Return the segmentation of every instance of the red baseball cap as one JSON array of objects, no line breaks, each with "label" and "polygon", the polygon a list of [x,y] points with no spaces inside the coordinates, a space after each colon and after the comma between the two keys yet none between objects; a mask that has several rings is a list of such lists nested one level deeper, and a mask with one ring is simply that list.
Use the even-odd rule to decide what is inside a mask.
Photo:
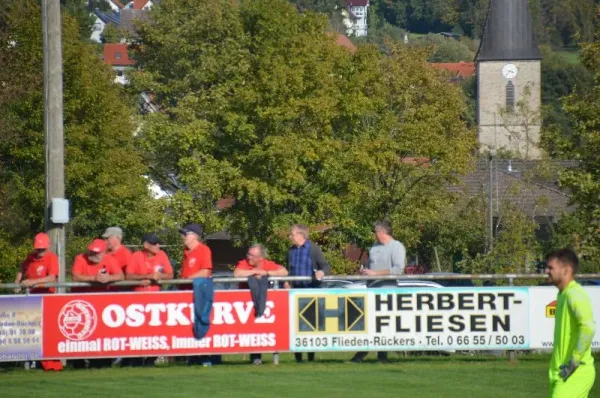
[{"label": "red baseball cap", "polygon": [[96,239],[88,246],[88,250],[92,252],[97,253],[103,252],[107,250],[107,244],[104,240],[100,239]]},{"label": "red baseball cap", "polygon": [[49,236],[45,233],[41,232],[36,235],[34,241],[34,249],[49,249],[50,245],[50,240]]}]

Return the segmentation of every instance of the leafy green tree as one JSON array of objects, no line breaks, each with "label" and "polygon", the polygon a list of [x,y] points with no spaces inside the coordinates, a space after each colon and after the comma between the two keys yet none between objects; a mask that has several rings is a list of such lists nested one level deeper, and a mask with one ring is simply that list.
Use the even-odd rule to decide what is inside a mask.
[{"label": "leafy green tree", "polygon": [[330,15],[334,13],[339,12],[340,8],[345,6],[344,0],[291,0],[297,7],[299,11],[303,12],[308,10],[325,14]]},{"label": "leafy green tree", "polygon": [[[569,168],[561,174],[561,184],[572,192],[573,202],[577,205],[576,222],[571,218],[566,220],[564,226],[560,226],[562,242],[569,235],[571,239],[571,245],[578,248],[581,254],[594,261],[598,271],[600,239],[600,203],[598,199],[600,195],[600,158],[598,154],[600,147],[600,42],[596,41],[585,46],[582,51],[582,63],[594,74],[595,84],[584,93],[574,93],[565,98],[563,104],[566,114],[573,120],[572,127],[569,134],[565,134],[559,129],[550,130],[546,132],[544,143],[551,156],[558,158],[579,160],[579,167]],[[575,224],[578,228],[571,228]]]},{"label": "leafy green tree", "polygon": [[88,10],[92,11],[96,9],[98,9],[101,11],[111,11],[111,7],[108,1],[106,0],[88,0],[87,5],[88,3]]},{"label": "leafy green tree", "polygon": [[124,35],[117,27],[112,24],[109,24],[105,26],[105,27],[101,37],[103,43],[119,43]]},{"label": "leafy green tree", "polygon": [[429,34],[419,38],[411,43],[413,45],[427,47],[431,49],[431,54],[429,58],[429,62],[441,63],[448,62],[458,62],[462,61],[467,62],[472,62],[475,57],[475,53],[470,45],[469,40],[464,39],[459,41],[451,38],[446,38],[438,34]]},{"label": "leafy green tree", "polygon": [[[542,103],[544,107],[543,112],[543,124],[546,130],[560,131],[561,134],[570,135],[573,122],[572,118],[567,115],[564,109],[562,100],[570,94],[575,92],[582,96],[587,91],[594,86],[593,74],[581,64],[573,64],[566,61],[565,58],[546,47],[542,47],[544,58],[542,61]],[[552,146],[552,143],[547,140],[546,145]]]},{"label": "leafy green tree", "polygon": [[[120,87],[112,82],[114,78],[111,69],[103,64],[92,45],[80,41],[77,22],[67,14],[63,13],[64,119],[65,130],[66,196],[71,202],[71,221],[67,227],[70,255],[88,240],[96,236],[108,225],[121,225],[132,239],[144,230],[161,224],[165,217],[159,203],[150,199],[144,174],[148,171],[134,145],[134,114]],[[0,25],[0,42],[12,44],[0,46],[0,124],[0,186],[7,188],[0,190],[0,224],[2,245],[20,248],[23,243],[29,249],[31,235],[44,228],[45,157],[43,123],[43,105],[42,44],[40,10],[36,2],[30,0],[21,2],[9,1],[0,13],[0,20],[7,22]],[[14,259],[2,257],[1,266],[16,271]]]},{"label": "leafy green tree", "polygon": [[[79,38],[83,41],[88,41],[91,35],[94,22],[95,22],[95,17],[91,15],[90,9],[86,6],[86,2],[79,0],[61,0],[62,9],[67,12],[76,19],[79,33]],[[106,5],[108,5],[105,1]]]},{"label": "leafy green tree", "polygon": [[[459,88],[444,81],[434,69],[426,67],[427,51],[390,45],[390,56],[385,56],[372,46],[363,46],[354,55],[336,44],[327,31],[327,20],[315,14],[300,14],[284,0],[262,0],[231,5],[230,1],[205,1],[167,0],[151,10],[152,23],[140,27],[140,50],[137,55],[142,70],[132,76],[134,90],[152,91],[162,112],[145,116],[139,137],[156,180],[166,181],[168,176],[175,176],[180,187],[173,204],[180,219],[203,221],[209,231],[225,226],[239,242],[266,241],[279,259],[286,246],[286,230],[292,222],[303,222],[322,232],[314,238],[336,253],[341,253],[346,244],[353,242],[368,248],[372,243],[371,224],[378,219],[389,218],[409,246],[418,243],[423,225],[435,222],[450,199],[442,187],[467,167],[475,142],[475,133],[460,119],[465,105]],[[222,196],[236,198],[233,206],[218,210],[215,205]]]}]

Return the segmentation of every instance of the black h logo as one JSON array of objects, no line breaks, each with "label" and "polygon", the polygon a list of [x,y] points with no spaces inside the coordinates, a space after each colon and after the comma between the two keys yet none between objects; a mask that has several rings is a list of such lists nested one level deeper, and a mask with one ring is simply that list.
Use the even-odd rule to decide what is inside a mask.
[{"label": "black h logo", "polygon": [[328,333],[349,332],[356,332],[365,331],[366,327],[365,322],[365,300],[364,296],[344,296],[331,295],[319,297],[298,297],[298,332],[324,332]]}]

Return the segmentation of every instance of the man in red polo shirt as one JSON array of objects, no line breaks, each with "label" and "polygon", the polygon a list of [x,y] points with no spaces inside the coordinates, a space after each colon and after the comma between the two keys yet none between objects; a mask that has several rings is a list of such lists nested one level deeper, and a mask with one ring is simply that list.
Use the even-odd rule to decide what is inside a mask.
[{"label": "man in red polo shirt", "polygon": [[108,248],[108,255],[114,258],[121,270],[125,273],[130,258],[132,254],[130,250],[122,244],[123,232],[121,228],[117,227],[108,227],[104,232],[102,236],[106,241]]},{"label": "man in red polo shirt", "polygon": [[126,271],[126,280],[140,280],[142,285],[134,287],[134,291],[159,291],[161,286],[156,283],[157,281],[173,279],[173,268],[165,252],[160,249],[160,241],[156,233],[145,234],[142,240],[143,250],[134,253],[129,260]]},{"label": "man in red polo shirt", "polygon": [[[50,244],[50,240],[47,234],[42,232],[36,235],[34,241],[34,252],[30,253],[21,266],[14,283],[20,284],[24,287],[31,287],[38,284],[56,282],[59,271],[58,256],[49,250]],[[32,288],[29,293],[35,294],[54,293],[55,288]]]},{"label": "man in red polo shirt", "polygon": [[[273,276],[288,276],[288,270],[284,267],[270,260],[265,259],[267,255],[266,248],[260,244],[254,244],[249,248],[245,259],[238,262],[234,271],[234,277],[245,277],[254,276],[257,278]],[[250,356],[250,361],[255,365],[262,365],[261,353],[252,353]],[[244,282],[239,285],[239,289],[248,289],[248,284]]]},{"label": "man in red polo shirt", "polygon": [[[179,230],[183,237],[184,247],[184,256],[181,269],[180,279],[192,279],[202,277],[210,277],[212,270],[212,256],[210,248],[201,241],[202,230],[199,224],[190,224]],[[191,285],[181,285],[181,289],[191,289]]]},{"label": "man in red polo shirt", "polygon": [[[160,240],[155,233],[150,233],[143,236],[142,240],[143,250],[135,252],[130,258],[126,270],[126,279],[141,281],[141,286],[135,286],[133,290],[137,292],[160,291],[160,286],[157,282],[164,279],[165,280],[173,279],[173,268],[165,252],[160,249]],[[152,365],[156,361],[157,357],[149,357],[145,358],[124,358],[121,363],[121,366],[133,366]]]},{"label": "man in red polo shirt", "polygon": [[[244,277],[255,276],[259,278],[263,276],[288,276],[288,270],[284,267],[270,260],[266,260],[266,248],[260,244],[254,244],[249,248],[245,259],[238,262],[234,271],[234,277]],[[239,289],[248,289],[248,284],[244,282],[239,285]]]},{"label": "man in red polo shirt", "polygon": [[[107,255],[107,243],[101,239],[95,239],[88,247],[88,252],[76,256],[72,269],[72,281],[77,282],[91,282],[97,285],[89,287],[79,287],[71,288],[72,293],[81,293],[104,292],[109,290],[109,283],[122,280],[125,278],[122,270],[111,256]],[[95,368],[110,367],[112,363],[112,358],[102,358],[88,361],[90,368]],[[71,362],[74,368],[84,368],[85,364],[83,360],[73,360]]]},{"label": "man in red polo shirt", "polygon": [[[28,288],[39,284],[56,282],[59,271],[59,263],[57,255],[50,251],[50,241],[49,236],[45,233],[41,232],[36,235],[34,239],[34,252],[30,253],[22,264],[14,282]],[[61,361],[40,361],[41,365],[44,370],[63,370]],[[29,293],[36,294],[41,294],[54,293],[56,288],[32,288]],[[28,366],[36,367],[36,361],[32,361]]]},{"label": "man in red polo shirt", "polygon": [[71,292],[85,293],[94,292],[103,292],[108,290],[108,283],[123,280],[124,276],[121,268],[112,257],[107,255],[107,244],[104,240],[96,239],[88,246],[88,252],[76,256],[72,269],[72,280],[75,282],[93,282],[101,285],[86,287],[72,288]]},{"label": "man in red polo shirt", "polygon": [[[210,248],[201,242],[202,231],[200,224],[189,224],[179,230],[182,235],[184,244],[184,256],[181,268],[180,279],[191,279],[203,277],[210,277],[212,270],[212,256]],[[212,366],[210,356],[189,356],[187,360],[188,365],[202,364],[204,366]],[[191,290],[193,285],[188,284],[179,286],[179,290]]]}]

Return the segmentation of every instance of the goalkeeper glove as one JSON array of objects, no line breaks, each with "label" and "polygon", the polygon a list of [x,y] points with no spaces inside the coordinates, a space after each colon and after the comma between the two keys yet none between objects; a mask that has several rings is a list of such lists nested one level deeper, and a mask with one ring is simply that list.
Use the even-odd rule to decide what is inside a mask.
[{"label": "goalkeeper glove", "polygon": [[566,382],[567,380],[575,371],[581,363],[576,362],[573,358],[565,365],[560,365],[559,369],[559,376]]}]

